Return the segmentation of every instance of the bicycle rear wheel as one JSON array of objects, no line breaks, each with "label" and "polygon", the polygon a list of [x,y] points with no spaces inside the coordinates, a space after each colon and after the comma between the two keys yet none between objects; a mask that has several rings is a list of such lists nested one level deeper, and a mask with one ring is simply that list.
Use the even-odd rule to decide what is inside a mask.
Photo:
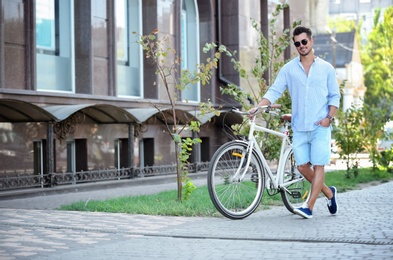
[{"label": "bicycle rear wheel", "polygon": [[210,197],[217,210],[224,216],[231,219],[242,219],[253,213],[259,205],[262,198],[265,183],[264,178],[264,172],[255,150],[252,153],[250,163],[246,168],[247,154],[247,144],[239,141],[232,141],[220,147],[214,154],[209,166],[207,183]]},{"label": "bicycle rear wheel", "polygon": [[[310,187],[310,183],[301,175],[296,166],[294,158],[293,152],[292,150],[287,156],[285,160],[284,174],[283,179],[283,186],[281,189],[281,194],[282,200],[286,208],[292,213],[294,209],[301,206],[307,200]],[[292,184],[286,187],[285,183],[292,182]]]}]

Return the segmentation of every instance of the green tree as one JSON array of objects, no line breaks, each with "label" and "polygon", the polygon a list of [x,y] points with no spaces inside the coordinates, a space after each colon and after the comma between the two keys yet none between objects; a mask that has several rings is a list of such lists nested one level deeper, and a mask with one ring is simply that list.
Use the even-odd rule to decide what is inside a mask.
[{"label": "green tree", "polygon": [[381,19],[381,10],[378,8],[375,12],[373,31],[369,34],[368,41],[362,53],[362,60],[365,70],[364,78],[367,89],[364,102],[371,107],[379,107],[383,104],[385,104],[389,101],[393,100],[393,19],[393,7],[385,9],[383,20]]}]

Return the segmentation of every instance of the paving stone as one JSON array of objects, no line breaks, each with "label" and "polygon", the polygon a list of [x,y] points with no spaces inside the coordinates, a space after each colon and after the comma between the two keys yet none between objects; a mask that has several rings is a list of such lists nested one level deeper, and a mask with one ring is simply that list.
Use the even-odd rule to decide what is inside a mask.
[{"label": "paving stone", "polygon": [[[12,201],[13,207],[7,207],[10,201],[0,201],[0,259],[111,259],[268,259],[274,258],[283,259],[294,259],[298,258],[313,259],[393,259],[393,205],[393,182],[337,194],[340,210],[336,216],[330,216],[324,198],[318,199],[314,209],[314,218],[307,220],[291,213],[284,207],[274,207],[256,212],[246,219],[234,221],[223,217],[213,218],[191,217],[153,216],[112,213],[63,211],[39,208],[44,200],[50,205],[59,197],[52,195],[41,198],[26,198]],[[107,190],[112,196],[117,193],[112,190]]]}]

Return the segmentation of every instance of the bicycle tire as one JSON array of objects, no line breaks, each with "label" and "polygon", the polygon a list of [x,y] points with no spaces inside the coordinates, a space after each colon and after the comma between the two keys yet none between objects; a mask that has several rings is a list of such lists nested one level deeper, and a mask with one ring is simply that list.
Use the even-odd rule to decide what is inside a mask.
[{"label": "bicycle tire", "polygon": [[260,203],[262,198],[265,185],[264,173],[261,162],[255,150],[252,153],[250,163],[242,180],[233,178],[240,164],[242,156],[246,156],[247,147],[247,143],[240,141],[231,141],[218,149],[213,156],[208,169],[208,188],[210,197],[217,210],[224,216],[231,219],[243,219],[250,215],[256,210]]},{"label": "bicycle tire", "polygon": [[[301,175],[296,166],[292,149],[288,154],[285,159],[285,163],[283,179],[284,186],[280,190],[282,200],[286,208],[292,213],[294,213],[294,209],[301,206],[307,200],[310,187],[310,183]],[[286,188],[285,183],[294,180],[298,180]]]}]

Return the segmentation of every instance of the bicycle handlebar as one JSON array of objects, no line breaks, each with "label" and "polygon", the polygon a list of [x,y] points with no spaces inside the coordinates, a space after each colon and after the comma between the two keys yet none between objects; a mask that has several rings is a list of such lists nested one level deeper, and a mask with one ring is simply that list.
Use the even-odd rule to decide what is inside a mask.
[{"label": "bicycle handlebar", "polygon": [[257,114],[260,110],[266,108],[265,113],[269,113],[273,112],[269,110],[272,108],[275,109],[275,108],[277,109],[281,108],[281,104],[270,104],[272,105],[261,106],[257,107],[255,111],[252,113],[249,111],[241,111],[237,108],[233,107],[231,110],[231,112],[236,113],[243,115],[253,115]]},{"label": "bicycle handlebar", "polygon": [[271,108],[275,108],[279,109],[283,106],[280,104],[273,104],[269,105],[270,107]]}]

